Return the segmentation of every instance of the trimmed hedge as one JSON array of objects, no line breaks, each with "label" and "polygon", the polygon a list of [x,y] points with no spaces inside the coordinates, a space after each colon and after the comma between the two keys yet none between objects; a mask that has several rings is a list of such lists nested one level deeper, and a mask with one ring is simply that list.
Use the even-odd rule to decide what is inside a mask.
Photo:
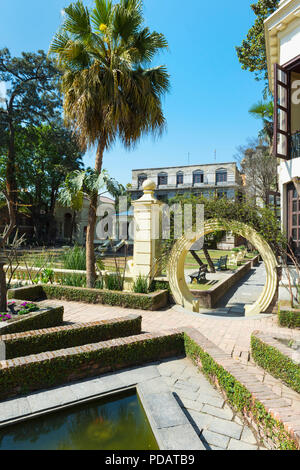
[{"label": "trimmed hedge", "polygon": [[271,374],[272,376],[281,380],[288,386],[300,394],[300,364],[295,363],[276,348],[269,345],[255,335],[254,333],[251,337],[251,349],[252,355],[256,363]]},{"label": "trimmed hedge", "polygon": [[59,306],[57,307],[45,307],[45,310],[34,312],[21,317],[17,320],[8,324],[8,325],[2,327],[0,323],[0,335],[10,334],[15,333],[23,332],[31,330],[35,330],[60,326],[63,322],[64,307]]},{"label": "trimmed hedge", "polygon": [[35,301],[41,299],[44,295],[43,291],[42,286],[38,285],[34,286],[29,286],[12,289],[9,289],[7,295],[8,299],[15,299],[20,300]]},{"label": "trimmed hedge", "polygon": [[102,304],[144,310],[154,310],[162,308],[166,306],[168,302],[168,295],[167,291],[161,291],[149,294],[139,294],[127,292],[110,291],[106,290],[83,288],[65,286],[51,285],[40,285],[38,286],[28,287],[17,289],[13,289],[8,293],[8,297],[23,300],[35,300],[43,298],[65,300],[83,302],[95,304],[99,303]]},{"label": "trimmed hedge", "polygon": [[271,439],[280,450],[297,450],[296,444],[290,435],[284,428],[283,423],[276,420],[268,413],[263,405],[259,401],[255,400],[249,391],[232,375],[221,366],[215,362],[213,358],[207,353],[194,341],[185,333],[184,335],[185,351],[186,353],[214,385],[217,383],[222,390],[224,391],[229,402],[237,411],[252,417],[257,424],[262,427],[266,436]]},{"label": "trimmed hedge", "polygon": [[37,334],[8,339],[4,338],[6,354],[6,359],[9,359],[42,353],[43,352],[63,349],[110,340],[110,339],[136,335],[141,333],[141,328],[142,316],[131,315],[122,319],[110,320],[106,322],[85,325],[83,324],[75,325],[70,328],[62,327],[57,331],[42,332]]},{"label": "trimmed hedge", "polygon": [[284,327],[293,328],[300,328],[300,310],[287,310],[280,308],[279,307],[278,318],[279,324]]},{"label": "trimmed hedge", "polygon": [[[25,363],[11,367],[0,369],[0,399],[22,394],[26,394],[31,391],[52,387],[87,377],[96,376],[108,372],[128,367],[155,361],[164,358],[184,354],[183,333],[175,333],[164,336],[156,337],[142,340],[137,337],[136,341],[129,344],[124,344],[105,347],[104,342],[99,349],[77,353],[73,353],[68,350],[60,351],[64,354],[50,359],[30,362]],[[30,360],[30,356],[26,358]]]}]

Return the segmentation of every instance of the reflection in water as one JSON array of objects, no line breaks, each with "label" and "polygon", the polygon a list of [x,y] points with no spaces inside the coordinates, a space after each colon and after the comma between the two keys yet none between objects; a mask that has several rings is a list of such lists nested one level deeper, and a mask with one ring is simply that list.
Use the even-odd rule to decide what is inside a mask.
[{"label": "reflection in water", "polygon": [[95,401],[89,403],[53,413],[18,424],[7,427],[0,430],[0,449],[33,450],[159,450],[147,419],[137,396],[134,392],[127,392],[114,397]]}]

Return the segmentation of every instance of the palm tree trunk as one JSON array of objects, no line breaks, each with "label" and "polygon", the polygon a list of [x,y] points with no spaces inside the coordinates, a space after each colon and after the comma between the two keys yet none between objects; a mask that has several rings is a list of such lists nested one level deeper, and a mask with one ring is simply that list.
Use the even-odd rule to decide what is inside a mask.
[{"label": "palm tree trunk", "polygon": [[[88,216],[88,222],[86,240],[86,270],[87,288],[93,288],[97,277],[96,272],[95,264],[95,260],[94,243],[97,213],[98,198],[98,194],[94,194],[90,200],[90,204]],[[103,156],[104,150],[106,146],[106,140],[104,137],[99,143],[97,150],[95,167],[95,171],[100,174],[102,169]]]},{"label": "palm tree trunk", "polygon": [[7,292],[6,277],[4,269],[4,265],[0,264],[0,313],[3,313],[7,311]]}]

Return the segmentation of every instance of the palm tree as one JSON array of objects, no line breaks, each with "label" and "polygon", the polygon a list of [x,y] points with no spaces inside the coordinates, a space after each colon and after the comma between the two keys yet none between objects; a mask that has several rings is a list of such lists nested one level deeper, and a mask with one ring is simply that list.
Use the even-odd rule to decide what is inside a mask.
[{"label": "palm tree", "polygon": [[[166,125],[161,102],[162,96],[169,90],[169,76],[164,66],[149,68],[153,59],[159,51],[167,48],[167,41],[163,35],[149,30],[143,23],[142,0],[121,0],[116,5],[110,0],[95,0],[94,7],[90,12],[80,0],[66,8],[63,23],[59,31],[55,36],[50,47],[50,52],[56,55],[58,66],[63,70],[62,89],[64,96],[64,112],[66,121],[78,135],[83,149],[95,145],[97,149],[96,153],[95,172],[101,173],[104,152],[119,138],[126,148],[131,147],[146,133],[161,134]],[[87,253],[87,286],[93,287],[96,277],[94,247],[94,238],[97,204],[97,193],[91,199],[86,241]]]},{"label": "palm tree", "polygon": [[249,113],[254,117],[258,119],[262,119],[263,123],[263,129],[259,132],[259,137],[266,139],[270,146],[271,146],[273,138],[273,120],[274,106],[273,101],[267,102],[260,101],[252,106],[249,110]]}]

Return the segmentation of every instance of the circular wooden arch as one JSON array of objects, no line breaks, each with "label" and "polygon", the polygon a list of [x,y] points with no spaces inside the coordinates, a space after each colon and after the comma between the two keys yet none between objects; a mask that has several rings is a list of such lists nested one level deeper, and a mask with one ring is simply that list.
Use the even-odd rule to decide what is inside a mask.
[{"label": "circular wooden arch", "polygon": [[[187,285],[185,280],[184,265],[186,256],[194,243],[209,233],[217,231],[227,231],[229,223],[214,219],[205,222],[202,231],[184,236],[176,242],[171,252],[168,265],[168,274],[170,287],[176,303],[186,308],[195,312],[199,312],[199,302],[192,294]],[[276,258],[271,248],[261,235],[248,225],[234,220],[230,229],[234,233],[243,237],[249,241],[260,254],[265,264],[266,272],[266,282],[263,291],[255,303],[250,306],[246,306],[246,316],[256,315],[260,313],[266,312],[272,302],[277,291],[278,281]]]}]

